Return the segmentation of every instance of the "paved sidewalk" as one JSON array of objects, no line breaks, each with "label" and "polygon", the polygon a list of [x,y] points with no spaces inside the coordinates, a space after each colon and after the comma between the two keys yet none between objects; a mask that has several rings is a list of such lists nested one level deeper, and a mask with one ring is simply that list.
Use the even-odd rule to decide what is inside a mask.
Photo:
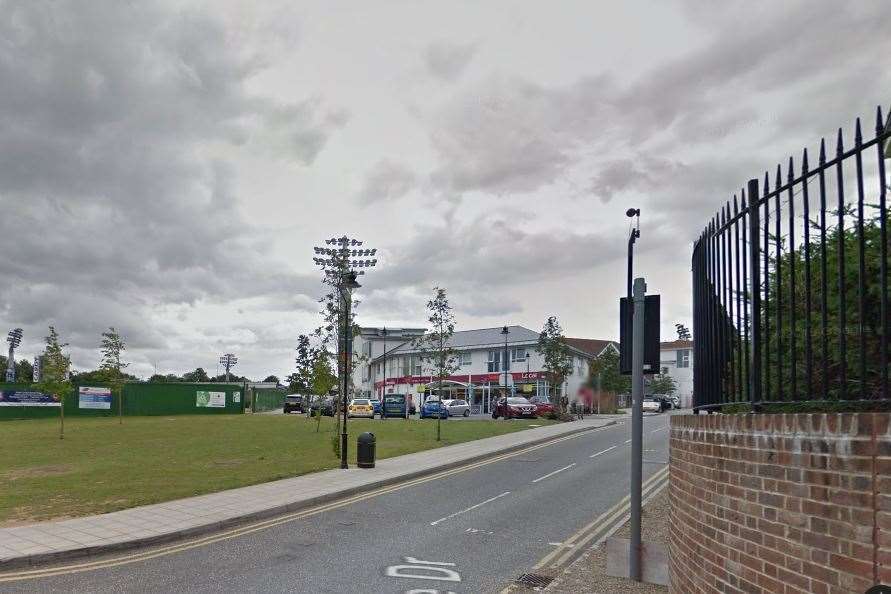
[{"label": "paved sidewalk", "polygon": [[0,529],[0,571],[8,569],[154,545],[218,531],[241,524],[305,508],[484,459],[556,438],[615,423],[621,416],[605,416],[536,428],[377,461],[376,469],[330,470],[226,491],[129,509],[100,515]]}]

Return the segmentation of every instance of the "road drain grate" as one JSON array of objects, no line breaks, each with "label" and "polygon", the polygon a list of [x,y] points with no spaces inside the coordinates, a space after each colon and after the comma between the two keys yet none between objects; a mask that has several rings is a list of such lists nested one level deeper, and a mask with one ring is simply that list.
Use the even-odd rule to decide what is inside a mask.
[{"label": "road drain grate", "polygon": [[551,583],[555,579],[553,577],[537,574],[527,574],[529,573],[520,575],[516,580],[516,583],[531,588],[542,588]]}]

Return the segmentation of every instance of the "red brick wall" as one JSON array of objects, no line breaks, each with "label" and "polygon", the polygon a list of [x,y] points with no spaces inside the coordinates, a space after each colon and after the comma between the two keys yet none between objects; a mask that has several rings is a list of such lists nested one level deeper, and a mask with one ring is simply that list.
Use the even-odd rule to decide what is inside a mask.
[{"label": "red brick wall", "polygon": [[875,583],[891,584],[891,439],[888,413],[749,415],[689,415],[672,417],[670,441],[671,591],[678,594],[758,592],[785,593],[863,593]]}]

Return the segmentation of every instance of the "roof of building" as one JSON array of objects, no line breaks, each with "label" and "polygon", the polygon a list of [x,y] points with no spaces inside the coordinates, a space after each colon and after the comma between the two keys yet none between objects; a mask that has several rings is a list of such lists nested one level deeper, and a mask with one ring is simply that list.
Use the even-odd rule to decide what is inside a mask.
[{"label": "roof of building", "polygon": [[[537,344],[540,333],[521,326],[508,326],[507,341],[502,333],[502,327],[457,331],[452,336],[446,346],[456,349],[471,349],[475,347],[484,347],[496,345],[520,345]],[[410,340],[401,345],[388,351],[387,356],[419,352]],[[572,349],[582,355],[595,356],[589,351],[573,344],[568,344]],[[604,347],[609,341],[604,341]],[[382,355],[375,358],[381,359]]]},{"label": "roof of building", "polygon": [[361,335],[371,338],[379,338],[383,339],[384,337],[381,333],[382,329],[386,328],[387,332],[387,337],[385,338],[392,339],[399,338],[408,335],[414,336],[415,335],[423,334],[427,330],[424,328],[395,327],[374,327],[362,326],[360,329]]},{"label": "roof of building", "polygon": [[693,340],[673,340],[675,341],[663,342],[660,343],[660,350],[687,349],[692,349],[694,344]]},{"label": "roof of building", "polygon": [[608,346],[613,345],[617,350],[619,347],[619,343],[615,341],[610,340],[575,338],[570,338],[568,337],[564,339],[567,344],[594,357],[599,356]]}]

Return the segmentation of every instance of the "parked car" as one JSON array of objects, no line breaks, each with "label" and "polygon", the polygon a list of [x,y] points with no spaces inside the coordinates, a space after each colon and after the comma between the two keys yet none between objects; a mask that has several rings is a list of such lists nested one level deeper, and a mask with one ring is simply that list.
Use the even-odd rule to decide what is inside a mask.
[{"label": "parked car", "polygon": [[384,396],[383,409],[383,417],[388,417],[404,418],[406,415],[406,396],[403,394],[388,394]]},{"label": "parked car", "polygon": [[675,395],[670,395],[669,398],[671,402],[672,408],[676,409],[680,409],[681,407],[680,400],[679,396]]},{"label": "parked car", "polygon": [[312,415],[318,414],[317,413],[320,409],[323,416],[334,416],[335,412],[334,399],[326,398],[324,399],[315,399],[310,405],[310,411]]},{"label": "parked car", "polygon": [[370,399],[354,399],[349,402],[347,409],[347,416],[351,418],[355,417],[372,418],[374,417],[374,409]]},{"label": "parked car", "polygon": [[420,419],[431,418],[438,418],[447,419],[449,416],[449,410],[445,405],[438,400],[428,399],[420,408]]},{"label": "parked car", "polygon": [[376,415],[381,415],[381,401],[378,399],[373,398],[370,400],[373,408],[373,414]]},{"label": "parked car", "polygon": [[459,416],[470,417],[470,405],[465,400],[459,399],[452,399],[450,400],[444,400],[443,403],[447,409],[449,416]]},{"label": "parked car", "polygon": [[671,409],[671,401],[668,395],[664,394],[652,394],[651,397],[657,401],[660,405],[660,412]]},{"label": "parked car", "polygon": [[492,413],[492,418],[503,417],[507,419],[512,418],[537,418],[536,406],[524,397],[508,397],[507,399],[501,398],[496,404]]},{"label": "parked car", "polygon": [[551,413],[555,412],[555,407],[550,401],[545,398],[535,398],[530,401],[536,408],[536,414],[539,416],[544,416]]},{"label": "parked car", "polygon": [[304,396],[300,394],[289,394],[285,396],[283,404],[283,414],[289,414],[295,412],[301,413],[305,412],[304,408],[305,400]]},{"label": "parked car", "polygon": [[658,400],[652,396],[645,396],[642,403],[642,412],[655,412],[657,413],[662,412],[662,403]]}]

